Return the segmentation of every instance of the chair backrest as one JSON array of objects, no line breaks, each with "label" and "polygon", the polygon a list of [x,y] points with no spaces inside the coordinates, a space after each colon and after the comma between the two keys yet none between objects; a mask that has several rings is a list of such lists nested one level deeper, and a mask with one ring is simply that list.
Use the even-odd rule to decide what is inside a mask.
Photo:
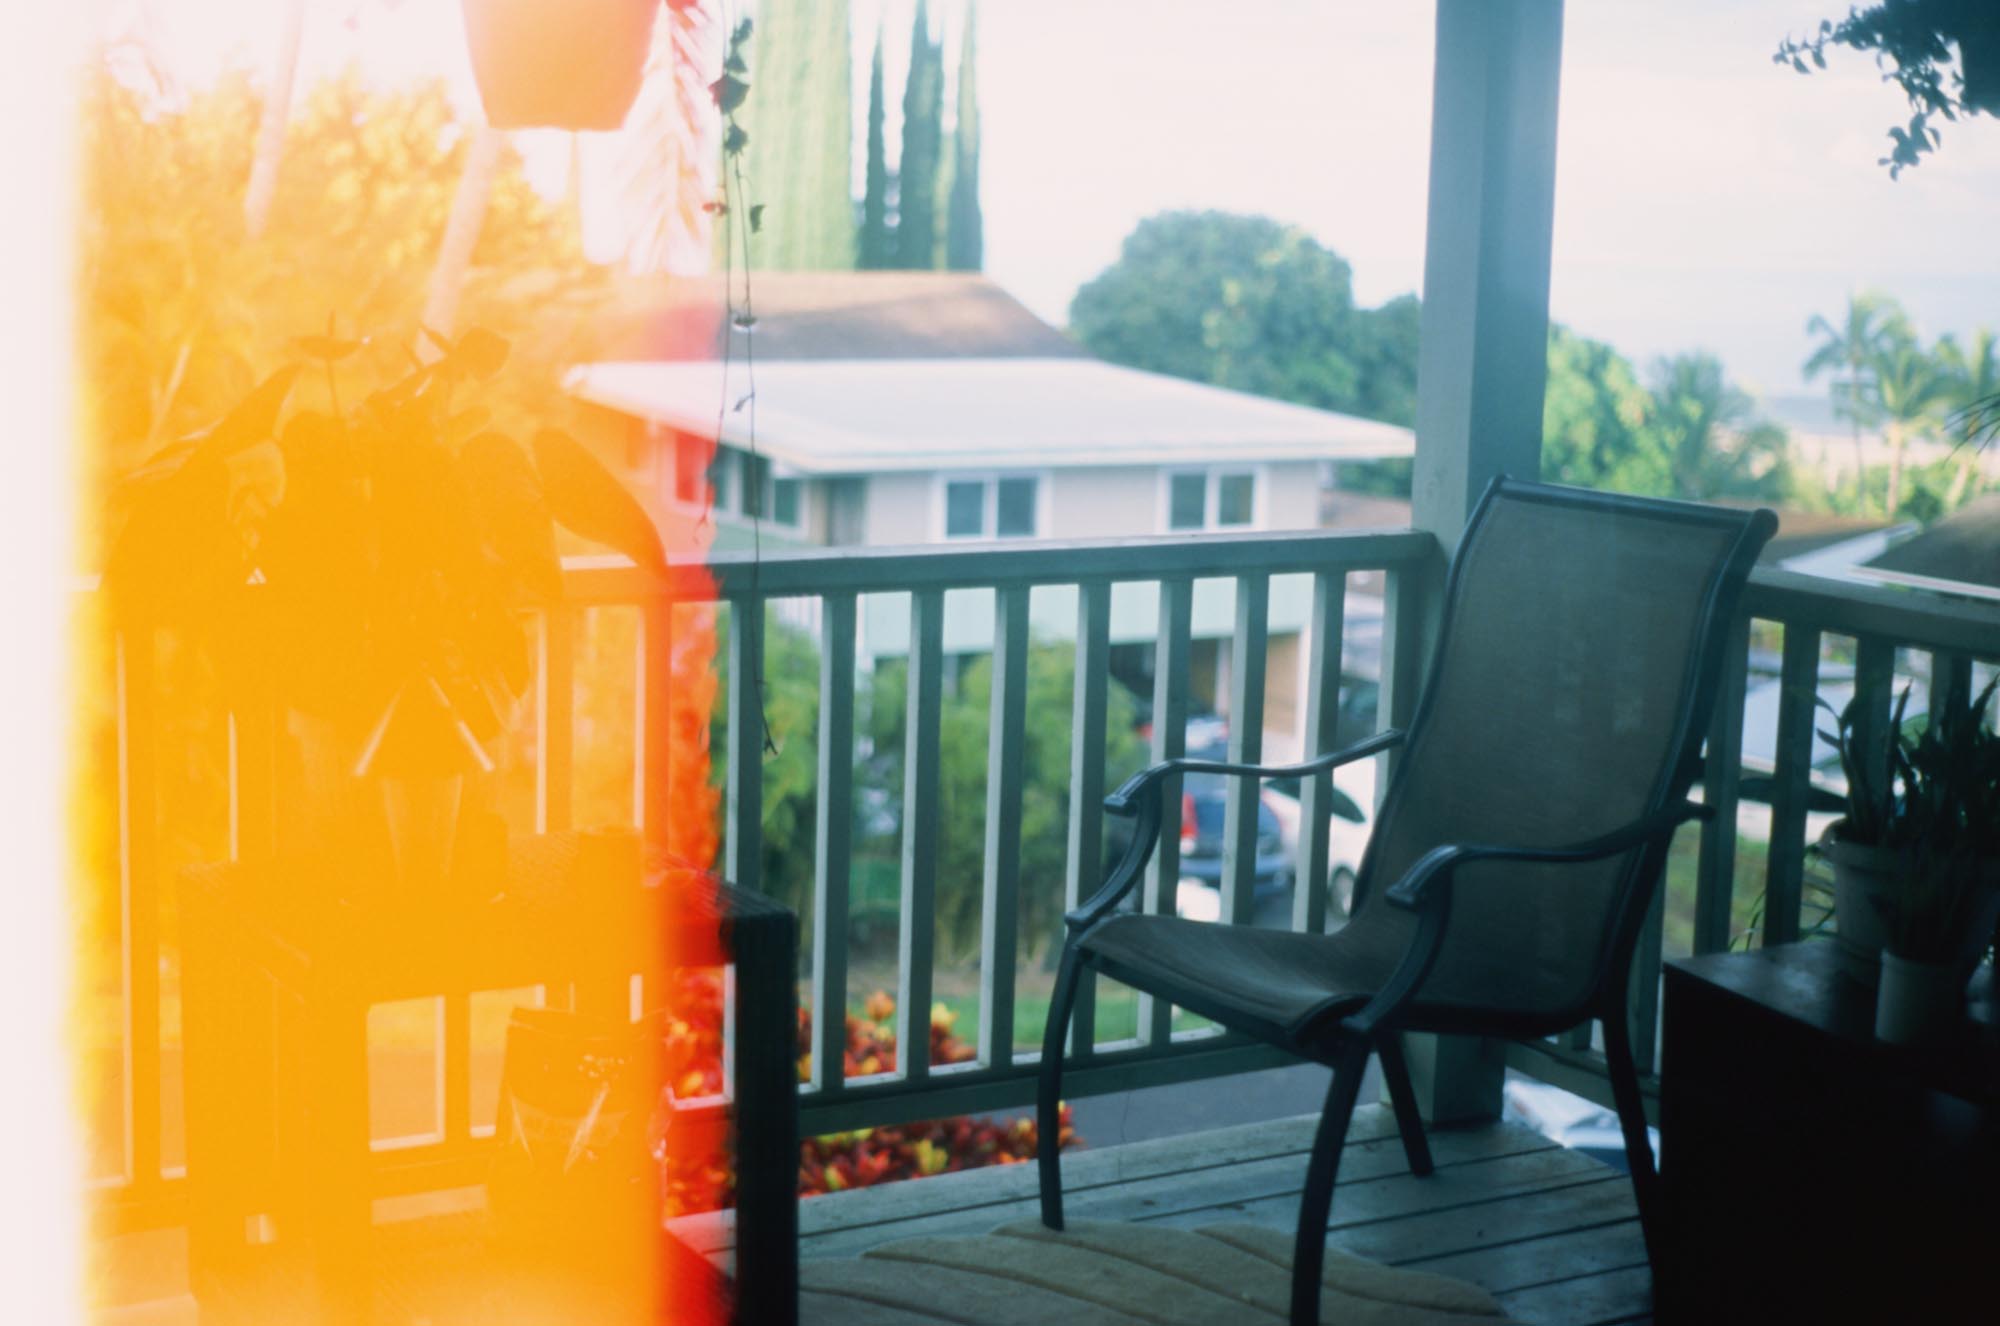
[{"label": "chair backrest", "polygon": [[[1392,911],[1377,895],[1427,850],[1452,842],[1557,846],[1606,833],[1687,795],[1716,689],[1727,626],[1752,562],[1777,524],[1773,514],[1638,498],[1502,480],[1487,489],[1453,561],[1436,655],[1362,869],[1357,916],[1379,926]],[[1562,1019],[1588,1008],[1646,902],[1637,851],[1598,864],[1554,866],[1483,863],[1459,871],[1447,941],[1423,995],[1424,1002],[1543,1019]]]}]

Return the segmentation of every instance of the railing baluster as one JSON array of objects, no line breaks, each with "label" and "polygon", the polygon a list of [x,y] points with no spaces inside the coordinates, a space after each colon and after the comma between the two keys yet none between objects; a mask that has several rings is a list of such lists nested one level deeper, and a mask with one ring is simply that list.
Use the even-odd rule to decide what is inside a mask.
[{"label": "railing baluster", "polygon": [[1816,629],[1790,622],[1785,626],[1774,772],[1771,799],[1772,825],[1765,888],[1763,944],[1767,946],[1794,941],[1800,934],[1805,827],[1821,637]]},{"label": "railing baluster", "polygon": [[812,1086],[821,1092],[841,1086],[846,1037],[847,943],[851,881],[857,604],[854,593],[829,594],[823,602],[818,749],[818,785],[812,949],[814,1042]]},{"label": "railing baluster", "polygon": [[[1307,748],[1302,754],[1307,758],[1332,750],[1337,738],[1346,577],[1342,572],[1319,572],[1314,578],[1312,615],[1307,631],[1307,674],[1304,729]],[[1328,773],[1308,779],[1301,790],[1301,828],[1295,872],[1293,928],[1310,934],[1323,931],[1332,902],[1328,876],[1332,775]]]},{"label": "railing baluster", "polygon": [[157,870],[157,733],[153,715],[155,691],[155,632],[149,623],[118,635],[115,648],[118,728],[124,974],[127,992],[125,1149],[129,1175],[135,1186],[150,1190],[161,1177],[161,1114],[159,974],[159,904]]},{"label": "railing baluster", "polygon": [[1971,660],[1968,655],[1956,652],[1934,651],[1931,656],[1931,714],[1941,716],[1957,713],[1968,707],[1972,698],[1971,683]]},{"label": "railing baluster", "polygon": [[[1155,762],[1180,758],[1185,752],[1193,582],[1182,578],[1160,582],[1152,716],[1151,758]],[[1180,874],[1179,831],[1183,780],[1177,772],[1161,780],[1165,810],[1160,839],[1144,880],[1143,906],[1148,913],[1172,915],[1176,908],[1176,888]],[[1137,1003],[1140,1040],[1151,1046],[1167,1046],[1171,1040],[1171,1004],[1141,992]]]},{"label": "railing baluster", "polygon": [[1880,637],[1864,636],[1857,639],[1855,673],[1855,737],[1865,765],[1874,785],[1881,786],[1888,770],[1888,723],[1892,711],[1896,652],[1893,642]]},{"label": "railing baluster", "polygon": [[[1090,581],[1079,586],[1071,743],[1069,830],[1063,903],[1065,911],[1075,908],[1099,886],[1103,877],[1103,799],[1105,792],[1105,748],[1108,706],[1108,670],[1111,587],[1106,581]],[[1071,1059],[1085,1061],[1094,1053],[1096,1036],[1095,973],[1086,969],[1079,980],[1074,1003],[1073,1027],[1083,1029],[1084,1035],[1072,1035]],[[1059,936],[1051,936],[1050,943],[1061,943]]]},{"label": "railing baluster", "polygon": [[1700,827],[1693,949],[1697,955],[1720,951],[1730,946],[1743,726],[1747,685],[1749,617],[1740,615],[1730,626],[1724,647],[1715,705],[1707,734],[1703,781],[1703,801],[1714,812]]},{"label": "railing baluster", "polygon": [[[1235,585],[1235,617],[1231,655],[1228,759],[1233,762],[1256,763],[1261,759],[1270,578],[1262,573],[1238,576]],[[1260,782],[1246,778],[1228,778],[1225,799],[1224,846],[1221,909],[1223,917],[1233,924],[1246,924],[1252,919],[1257,858]]]},{"label": "railing baluster", "polygon": [[1014,1032],[1014,989],[1019,909],[1020,823],[1024,761],[1030,591],[1024,586],[1008,586],[996,592],[991,683],[982,906],[981,995],[978,1055],[981,1065],[1012,1063]]},{"label": "railing baluster", "polygon": [[439,1050],[439,1073],[443,1085],[442,1138],[447,1147],[462,1144],[472,1136],[469,1104],[471,1064],[470,1041],[470,993],[463,990],[449,991],[443,996],[442,1023]]},{"label": "railing baluster", "polygon": [[[535,710],[537,725],[536,815],[538,832],[558,832],[569,828],[572,821],[574,730],[574,656],[578,613],[564,604],[551,604],[541,617]],[[655,741],[664,749],[665,715],[648,714],[648,696],[665,693],[652,691],[653,659],[666,653],[662,633],[656,632],[655,615],[664,615],[664,607],[649,602],[642,608],[643,618],[639,737],[647,752],[641,778],[647,795],[657,801],[664,763],[652,753]]]},{"label": "railing baluster", "polygon": [[928,589],[913,593],[908,660],[900,931],[899,936],[900,996],[896,1015],[900,1077],[919,1080],[929,1075],[929,1033],[934,971],[936,870],[939,852],[940,802],[939,792],[943,600],[942,590]]},{"label": "railing baluster", "polygon": [[762,809],[762,766],[765,738],[762,693],[765,600],[747,596],[731,600],[728,691],[728,757],[726,789],[728,824],[725,868],[728,879],[739,888],[761,892]]}]

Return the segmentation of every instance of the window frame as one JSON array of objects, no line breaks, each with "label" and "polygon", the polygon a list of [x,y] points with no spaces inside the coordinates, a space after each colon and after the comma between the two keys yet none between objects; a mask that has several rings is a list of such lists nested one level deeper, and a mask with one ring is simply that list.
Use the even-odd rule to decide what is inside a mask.
[{"label": "window frame", "polygon": [[[942,543],[1017,542],[1047,538],[1050,523],[1052,478],[1048,469],[996,469],[992,470],[939,471],[933,483],[931,528],[933,541]],[[1035,484],[1032,533],[1002,535],[998,533],[998,505],[1000,481],[1028,479]],[[982,487],[980,531],[972,534],[953,534],[948,532],[948,506],[950,485],[976,483]]]},{"label": "window frame", "polygon": [[[1206,465],[1162,466],[1158,474],[1156,528],[1164,534],[1189,534],[1207,532],[1233,532],[1263,530],[1267,523],[1268,466],[1260,463],[1242,464],[1217,462]],[[1201,476],[1203,480],[1202,522],[1197,526],[1177,526],[1173,524],[1173,490],[1175,478]],[[1249,477],[1251,484],[1251,513],[1248,522],[1223,524],[1219,519],[1222,480],[1228,477]]]}]

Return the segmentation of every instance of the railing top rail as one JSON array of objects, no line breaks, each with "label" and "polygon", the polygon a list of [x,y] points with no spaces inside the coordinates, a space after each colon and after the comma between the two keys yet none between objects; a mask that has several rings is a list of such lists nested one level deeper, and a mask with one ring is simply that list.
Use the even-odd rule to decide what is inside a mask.
[{"label": "railing top rail", "polygon": [[[1430,533],[1406,529],[1235,534],[1199,533],[1114,539],[1056,540],[1001,544],[817,548],[768,552],[759,559],[745,553],[717,554],[699,563],[713,579],[714,590],[693,597],[723,599],[753,594],[766,598],[822,595],[831,592],[884,593],[916,590],[1072,584],[1087,580],[1153,581],[1165,578],[1384,569],[1421,561],[1438,547]],[[633,602],[658,591],[658,583],[620,555],[564,558],[565,582],[573,603]]]},{"label": "railing top rail", "polygon": [[1755,569],[1742,603],[1750,616],[1842,635],[1885,638],[1910,647],[1960,652],[1980,657],[2000,657],[2000,604],[1900,588],[1860,584],[1771,568]]}]

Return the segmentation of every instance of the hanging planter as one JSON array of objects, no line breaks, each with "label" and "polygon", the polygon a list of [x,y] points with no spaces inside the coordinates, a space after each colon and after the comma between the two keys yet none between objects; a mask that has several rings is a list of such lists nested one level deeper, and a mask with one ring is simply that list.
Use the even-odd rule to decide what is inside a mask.
[{"label": "hanging planter", "polygon": [[502,129],[546,127],[573,130],[614,130],[622,126],[641,86],[659,0],[462,0],[474,72],[489,124]]}]

